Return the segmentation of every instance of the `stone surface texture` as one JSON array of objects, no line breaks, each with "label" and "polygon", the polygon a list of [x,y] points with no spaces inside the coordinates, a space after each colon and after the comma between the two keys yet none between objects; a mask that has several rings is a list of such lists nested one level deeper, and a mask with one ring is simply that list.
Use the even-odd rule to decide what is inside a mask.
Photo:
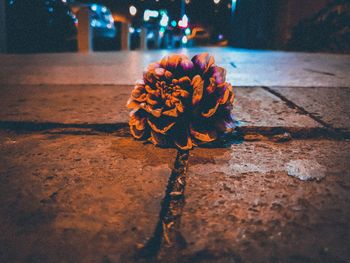
[{"label": "stone surface texture", "polygon": [[0,143],[0,262],[102,262],[104,258],[110,258],[117,262],[127,262],[126,258],[131,258],[137,244],[145,242],[152,234],[157,220],[161,202],[172,166],[173,158],[176,154],[175,149],[161,149],[139,143],[131,138],[121,138],[110,136],[98,136],[43,134],[29,134],[17,135],[1,132]]},{"label": "stone surface texture", "polygon": [[276,87],[272,87],[272,89],[297,105],[303,108],[307,111],[315,115],[332,127],[339,130],[350,132],[350,88],[317,88],[313,87],[305,88]]},{"label": "stone surface texture", "polygon": [[[71,86],[63,85],[40,86],[5,85],[0,87],[0,91],[4,95],[0,97],[0,103],[4,109],[0,112],[0,121],[9,121],[44,122],[69,124],[76,123],[90,123],[99,124],[128,123],[129,117],[129,111],[126,107],[126,102],[128,99],[133,86],[97,86],[83,85]],[[236,87],[234,90],[236,97],[233,113],[240,122],[240,126],[259,127],[315,128],[322,127],[316,122],[308,116],[288,107],[282,100],[264,89],[258,87],[242,88]]]},{"label": "stone surface texture", "polygon": [[191,57],[197,53],[208,52],[216,57],[216,63],[228,69],[228,80],[236,86],[297,86],[308,87],[312,86],[331,87],[349,87],[350,77],[348,73],[350,69],[349,61],[350,55],[288,52],[276,51],[251,50],[228,48],[202,47],[176,50],[116,52],[82,54],[70,53],[56,54],[0,55],[0,84],[29,84],[33,85],[48,84],[66,84],[70,85],[93,84],[99,85],[104,84],[133,84],[137,79],[141,78],[143,69],[151,62],[159,61],[163,56],[173,53],[183,53]]},{"label": "stone surface texture", "polygon": [[[280,52],[207,47],[166,51],[143,51],[79,54],[68,54],[0,55],[0,262],[106,263],[161,262],[197,263],[284,262],[292,263],[317,262],[350,262],[350,136],[338,136],[349,132],[350,55]],[[171,148],[163,149],[133,139],[128,130],[129,111],[125,106],[134,82],[142,76],[143,67],[174,51],[191,55],[206,51],[215,56],[217,63],[227,69],[227,78],[234,86],[236,97],[234,112],[239,123],[241,132],[227,139],[225,145],[196,148],[190,152],[189,167],[186,177],[185,202],[181,191],[165,193],[177,151]],[[163,237],[155,230],[158,220],[164,229],[161,212],[167,216],[166,205],[175,207],[177,201],[182,205],[173,219],[165,222],[179,222],[176,229],[179,239],[173,244],[163,242],[157,256],[152,258],[140,257],[140,250],[150,237]],[[167,203],[163,196],[173,195],[175,201]],[[185,171],[185,167],[177,167],[178,171]],[[184,187],[184,180],[176,182]]]},{"label": "stone surface texture", "polygon": [[[227,149],[208,149],[199,148],[193,151],[190,162],[186,195],[186,204],[182,219],[182,232],[188,243],[188,247],[184,254],[190,256],[213,258],[213,262],[229,262],[239,259],[243,262],[347,262],[350,257],[348,246],[350,242],[350,174],[349,170],[350,142],[320,141],[294,141],[281,144],[265,142],[246,142],[242,144],[234,145]],[[320,181],[304,181],[288,176],[285,165],[292,160],[309,160],[316,161],[325,169],[326,177]]]}]

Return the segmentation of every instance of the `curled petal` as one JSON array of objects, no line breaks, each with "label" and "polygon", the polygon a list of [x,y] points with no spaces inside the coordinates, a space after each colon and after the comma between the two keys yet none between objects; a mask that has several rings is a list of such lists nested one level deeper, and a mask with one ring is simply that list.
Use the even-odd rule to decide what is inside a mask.
[{"label": "curled petal", "polygon": [[225,82],[226,80],[226,70],[224,68],[216,66],[212,67],[212,76],[215,80],[215,82],[218,86],[219,85]]},{"label": "curled petal", "polygon": [[180,102],[178,103],[176,103],[176,108],[178,112],[183,113],[184,113],[185,108],[184,107],[182,103]]},{"label": "curled petal", "polygon": [[171,101],[172,100],[167,99],[165,102],[165,105],[169,108],[173,107],[173,105]]},{"label": "curled petal", "polygon": [[206,112],[202,112],[202,116],[206,118],[208,118],[215,114],[216,110],[217,111],[219,104],[220,103],[216,103],[216,105],[212,108],[211,108]]},{"label": "curled petal", "polygon": [[147,94],[145,93],[142,94],[138,97],[137,98],[133,97],[132,98],[133,100],[142,103],[140,102],[145,102],[147,98]]},{"label": "curled petal", "polygon": [[203,94],[203,88],[204,82],[200,76],[198,75],[196,75],[193,79],[191,85],[192,83],[193,89],[193,94],[192,101],[192,105],[196,105],[202,98]]},{"label": "curled petal", "polygon": [[181,69],[186,72],[188,72],[192,70],[194,66],[193,62],[186,57],[185,56],[182,60],[180,66],[181,64]]},{"label": "curled petal", "polygon": [[175,121],[167,121],[163,119],[163,121],[156,120],[152,119],[148,119],[147,121],[152,130],[158,133],[162,134],[166,134],[176,123]]},{"label": "curled petal", "polygon": [[228,83],[226,82],[222,84],[218,86],[217,85],[216,91],[216,95],[218,99],[219,104],[226,104],[229,99],[231,94],[232,94],[232,86]]},{"label": "curled petal", "polygon": [[158,104],[158,101],[154,100],[148,95],[146,100],[147,104],[154,106]]},{"label": "curled petal", "polygon": [[179,79],[179,84],[184,87],[186,87],[190,85],[191,83],[191,79],[187,76],[183,77]]},{"label": "curled petal", "polygon": [[235,95],[232,91],[230,94],[229,100],[231,105],[232,105],[234,101]]},{"label": "curled petal", "polygon": [[156,62],[154,63],[152,63],[147,66],[145,70],[145,72],[154,70],[155,69],[160,67],[160,64]]},{"label": "curled petal", "polygon": [[155,145],[163,147],[168,146],[169,146],[169,139],[167,135],[161,134],[156,132],[152,130],[151,133],[151,137],[150,135],[149,141],[150,141]]},{"label": "curled petal", "polygon": [[167,56],[163,58],[160,62],[160,65],[164,68],[169,70],[173,70],[176,69],[181,62],[182,58],[181,55],[176,54],[172,54],[174,55]]},{"label": "curled petal", "polygon": [[207,87],[206,89],[208,93],[208,94],[212,94],[215,90],[217,86],[214,78],[211,78],[209,79],[210,83]]},{"label": "curled petal", "polygon": [[229,89],[225,89],[223,96],[218,100],[219,104],[225,104],[229,98],[230,94],[230,93]]},{"label": "curled petal", "polygon": [[203,53],[198,55],[197,55],[192,58],[192,62],[194,63],[194,67],[201,70],[203,72],[207,72],[209,69],[215,62],[214,58],[207,53]]},{"label": "curled petal", "polygon": [[149,85],[146,84],[144,88],[148,93],[153,93],[154,92],[153,88]]},{"label": "curled petal", "polygon": [[172,117],[178,117],[178,113],[177,108],[175,108],[165,111],[163,111],[163,115],[169,116]]},{"label": "curled petal", "polygon": [[139,103],[131,98],[127,101],[127,107],[130,109],[136,109],[136,110],[140,108],[141,108],[140,103]]},{"label": "curled petal", "polygon": [[170,71],[166,70],[164,74],[164,76],[168,79],[170,79],[174,76],[173,75]]},{"label": "curled petal", "polygon": [[154,83],[152,71],[146,71],[148,72],[144,72],[143,76],[144,82],[150,84]]},{"label": "curled petal", "polygon": [[159,79],[163,76],[164,76],[164,75],[166,71],[164,68],[157,68],[154,70],[155,76],[158,80]]},{"label": "curled petal", "polygon": [[185,71],[190,71],[193,69],[193,65],[192,61],[188,59],[188,57],[182,54],[172,54],[172,55],[165,57],[160,61],[160,64],[162,68],[172,71],[177,70],[175,71],[181,70],[187,72]]},{"label": "curled petal", "polygon": [[137,98],[146,92],[145,88],[145,84],[136,84],[134,88],[131,93],[131,96],[135,98]]},{"label": "curled petal", "polygon": [[144,137],[147,132],[147,126],[145,114],[139,111],[135,111],[130,114],[130,119],[129,123],[130,129],[131,134],[137,139],[142,139],[140,138]]},{"label": "curled petal", "polygon": [[141,102],[140,107],[151,114],[155,117],[160,117],[162,113],[163,108],[154,109],[149,105],[145,104],[147,103],[142,103]]},{"label": "curled petal", "polygon": [[215,130],[205,131],[199,131],[191,127],[190,130],[191,135],[197,140],[203,142],[211,142],[217,139],[217,134]]},{"label": "curled petal", "polygon": [[184,125],[177,125],[176,129],[174,129],[173,138],[174,136],[174,142],[177,147],[183,150],[189,150],[193,148],[193,143],[190,135],[188,131],[188,128]]},{"label": "curled petal", "polygon": [[190,93],[184,90],[180,90],[180,96],[183,98],[188,98],[190,95]]}]

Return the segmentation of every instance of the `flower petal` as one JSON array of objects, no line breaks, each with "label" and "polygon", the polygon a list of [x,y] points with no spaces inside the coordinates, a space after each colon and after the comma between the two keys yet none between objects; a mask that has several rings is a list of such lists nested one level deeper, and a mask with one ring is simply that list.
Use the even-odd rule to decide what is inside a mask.
[{"label": "flower petal", "polygon": [[163,108],[154,109],[149,105],[145,103],[141,103],[140,106],[143,109],[151,114],[155,117],[160,117],[162,113]]},{"label": "flower petal", "polygon": [[179,148],[183,150],[189,150],[193,148],[193,145],[191,137],[189,134],[188,129],[189,128],[184,125],[178,125],[177,124],[176,129],[173,130],[173,137],[175,145]]},{"label": "flower petal", "polygon": [[215,62],[214,58],[207,53],[203,53],[197,55],[192,58],[192,62],[194,63],[194,67],[201,70],[203,72],[207,72],[208,70]]},{"label": "flower petal", "polygon": [[186,77],[183,77],[179,79],[179,83],[182,87],[186,87],[190,85],[191,84],[191,80],[188,76],[184,76]]},{"label": "flower petal", "polygon": [[210,78],[209,80],[210,82],[208,86],[206,88],[206,92],[207,90],[208,94],[212,94],[215,90],[217,86],[215,82],[215,79],[214,78]]},{"label": "flower petal", "polygon": [[180,64],[181,68],[184,72],[188,72],[192,70],[194,66],[193,62],[186,57],[183,57],[181,62]]},{"label": "flower petal", "polygon": [[213,68],[212,66],[212,76],[215,80],[216,84],[219,85],[225,82],[226,80],[226,70],[223,68],[218,66],[214,66]]},{"label": "flower petal", "polygon": [[185,109],[182,103],[180,102],[178,103],[175,104],[175,105],[178,112],[183,113],[184,113]]},{"label": "flower petal", "polygon": [[197,140],[201,141],[202,142],[211,142],[217,139],[217,134],[215,130],[204,131],[200,131],[195,129],[191,126],[190,128],[190,132],[193,137]]},{"label": "flower petal", "polygon": [[151,137],[150,135],[149,141],[150,141],[155,145],[163,147],[168,146],[169,146],[169,144],[170,140],[169,140],[167,135],[164,135],[156,132],[152,130],[151,133]]},{"label": "flower petal", "polygon": [[154,70],[155,76],[158,80],[159,79],[163,76],[165,75],[166,70],[163,68],[157,68]]},{"label": "flower petal", "polygon": [[216,110],[217,111],[219,104],[220,103],[216,103],[214,107],[209,109],[208,111],[204,112],[202,112],[202,116],[206,118],[208,118],[215,114]]},{"label": "flower petal", "polygon": [[231,92],[227,89],[225,89],[224,95],[220,98],[218,102],[220,103],[218,104],[225,104],[227,101],[229,97],[230,93]]},{"label": "flower petal", "polygon": [[164,118],[157,119],[149,118],[147,121],[147,122],[153,131],[154,131],[161,134],[166,134],[176,123],[176,122],[168,120],[167,120]]},{"label": "flower petal", "polygon": [[150,95],[148,95],[146,100],[147,104],[148,104],[153,106],[158,104],[158,101],[152,99]]},{"label": "flower petal", "polygon": [[167,116],[174,117],[178,117],[178,113],[177,108],[175,108],[165,111],[164,110],[162,114]]},{"label": "flower petal", "polygon": [[130,114],[130,119],[129,123],[130,129],[131,134],[137,139],[142,139],[140,138],[144,137],[147,132],[147,128],[148,126],[146,122],[146,114],[140,111],[135,111]]},{"label": "flower petal", "polygon": [[203,94],[203,88],[204,82],[200,76],[198,75],[196,75],[192,80],[193,92],[192,101],[192,105],[196,105],[202,98]]},{"label": "flower petal", "polygon": [[153,70],[160,67],[160,64],[156,62],[154,63],[152,63],[147,66],[145,70],[145,72]]},{"label": "flower petal", "polygon": [[164,57],[160,62],[160,65],[165,69],[172,70],[176,69],[181,62],[182,58],[181,55],[176,54],[172,54],[172,55]]},{"label": "flower petal", "polygon": [[129,100],[127,102],[127,107],[130,109],[136,109],[136,110],[140,108],[141,108],[140,103],[139,103],[131,98],[129,98]]},{"label": "flower petal", "polygon": [[230,94],[229,100],[231,105],[232,105],[234,101],[235,95],[232,91]]}]

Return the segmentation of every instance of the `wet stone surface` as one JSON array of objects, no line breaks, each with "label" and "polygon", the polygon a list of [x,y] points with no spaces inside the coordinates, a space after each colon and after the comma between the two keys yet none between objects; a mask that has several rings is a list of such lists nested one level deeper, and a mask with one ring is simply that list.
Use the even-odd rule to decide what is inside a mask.
[{"label": "wet stone surface", "polygon": [[157,221],[161,202],[176,153],[175,149],[161,149],[135,141],[131,138],[118,138],[110,136],[55,135],[45,134],[17,135],[1,132],[0,139],[0,262],[131,262],[137,244],[145,242],[152,234]]},{"label": "wet stone surface", "polygon": [[[182,217],[182,234],[186,239],[188,246],[179,257],[183,259],[190,258],[199,262],[348,262],[350,258],[349,246],[350,242],[350,174],[349,170],[350,142],[322,141],[311,141],[293,141],[281,144],[265,142],[245,142],[227,149],[195,149],[190,156],[185,208]],[[320,181],[302,181],[294,177],[288,176],[285,165],[292,160],[311,160],[318,163],[326,176]]]}]

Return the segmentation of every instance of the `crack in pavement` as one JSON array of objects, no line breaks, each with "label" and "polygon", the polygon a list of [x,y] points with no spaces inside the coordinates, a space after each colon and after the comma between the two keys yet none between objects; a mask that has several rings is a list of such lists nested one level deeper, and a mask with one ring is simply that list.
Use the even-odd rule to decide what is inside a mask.
[{"label": "crack in pavement", "polygon": [[309,112],[304,108],[303,107],[296,104],[278,92],[266,86],[262,86],[261,88],[274,95],[286,103],[287,106],[298,111],[303,114],[306,115],[318,123],[325,127],[326,130],[329,137],[333,138],[344,139],[349,139],[349,133],[347,132],[340,131],[336,129],[331,125],[324,121],[319,117],[314,114]]},{"label": "crack in pavement", "polygon": [[[96,135],[111,134],[120,137],[131,137],[128,123],[67,123],[47,122],[13,121],[0,121],[0,130],[18,133],[38,133],[62,135]],[[264,126],[237,126],[233,134],[223,139],[223,143],[234,140],[234,141],[243,139],[247,136],[255,136],[257,139],[259,135],[262,140],[274,140],[281,135],[286,134],[295,139],[316,139],[323,138],[341,140],[350,139],[350,133],[338,131],[328,125],[324,125],[321,123],[324,127],[316,127],[312,128],[308,127],[286,127],[278,126],[274,127]],[[219,147],[221,145],[215,144],[211,146]]]},{"label": "crack in pavement", "polygon": [[180,231],[181,218],[183,209],[185,205],[185,197],[184,193],[186,184],[186,175],[188,167],[189,151],[178,150],[173,169],[169,178],[164,197],[159,215],[159,219],[152,237],[147,242],[145,245],[141,245],[137,256],[145,258],[153,258],[157,256],[161,249],[166,247],[172,249],[173,252],[187,247],[187,243]]}]

